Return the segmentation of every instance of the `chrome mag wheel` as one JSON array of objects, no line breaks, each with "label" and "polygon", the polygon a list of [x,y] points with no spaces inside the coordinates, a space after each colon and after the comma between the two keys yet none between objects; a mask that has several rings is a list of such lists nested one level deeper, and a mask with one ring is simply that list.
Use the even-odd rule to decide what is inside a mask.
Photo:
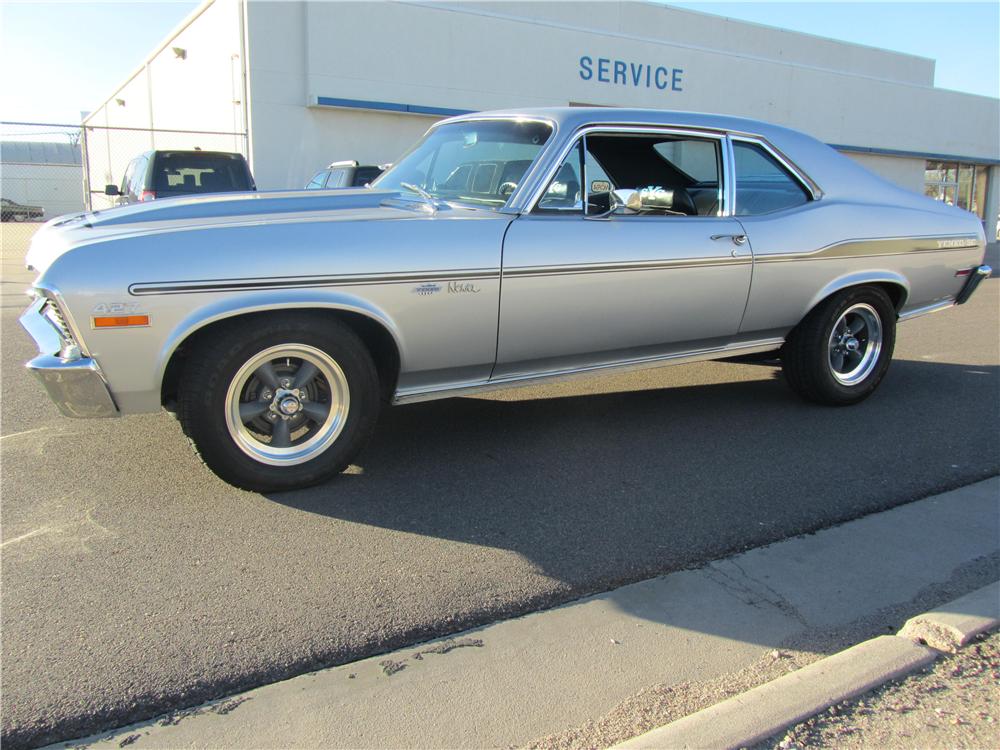
[{"label": "chrome mag wheel", "polygon": [[854,386],[864,381],[872,372],[878,363],[883,341],[883,331],[880,316],[872,306],[864,303],[858,303],[844,311],[834,326],[829,339],[829,365],[830,371],[835,380],[844,386]]},{"label": "chrome mag wheel", "polygon": [[310,461],[332,445],[343,430],[350,407],[350,392],[346,376],[337,362],[321,349],[302,344],[283,344],[261,351],[241,366],[229,385],[225,402],[226,422],[230,435],[240,450],[258,462],[279,466],[290,466]]}]

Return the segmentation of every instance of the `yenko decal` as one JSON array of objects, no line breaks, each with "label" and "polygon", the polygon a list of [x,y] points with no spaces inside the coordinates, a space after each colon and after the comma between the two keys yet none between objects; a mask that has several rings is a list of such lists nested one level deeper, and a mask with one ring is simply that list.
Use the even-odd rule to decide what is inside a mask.
[{"label": "yenko decal", "polygon": [[682,84],[683,69],[652,65],[647,63],[639,63],[600,57],[595,59],[588,55],[584,55],[579,58],[579,75],[582,80],[639,88],[655,88],[660,90],[683,91]]}]

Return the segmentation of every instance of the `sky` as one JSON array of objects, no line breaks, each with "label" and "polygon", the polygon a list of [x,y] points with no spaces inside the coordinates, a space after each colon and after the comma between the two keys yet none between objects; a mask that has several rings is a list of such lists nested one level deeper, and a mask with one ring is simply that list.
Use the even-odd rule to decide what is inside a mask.
[{"label": "sky", "polygon": [[[78,123],[81,112],[95,109],[115,90],[157,44],[199,3],[188,0],[172,2],[27,2],[23,0],[0,0],[0,120]],[[936,86],[993,97],[1000,95],[1000,3],[992,2],[671,2],[677,6],[937,59]]]}]

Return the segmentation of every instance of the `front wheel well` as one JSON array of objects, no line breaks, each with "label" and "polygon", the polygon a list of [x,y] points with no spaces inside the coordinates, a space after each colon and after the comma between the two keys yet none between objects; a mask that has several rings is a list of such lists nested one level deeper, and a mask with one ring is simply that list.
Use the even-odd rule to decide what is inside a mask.
[{"label": "front wheel well", "polygon": [[194,331],[177,346],[167,364],[161,384],[161,404],[169,411],[174,411],[180,377],[189,356],[206,338],[224,333],[224,329],[238,322],[242,323],[255,318],[270,318],[277,314],[301,316],[305,318],[311,318],[319,324],[325,319],[336,319],[349,326],[366,346],[374,361],[379,380],[382,398],[386,401],[391,399],[396,387],[400,366],[400,356],[394,338],[381,323],[363,314],[350,311],[324,308],[306,308],[275,311],[265,311],[240,314],[216,321]]}]

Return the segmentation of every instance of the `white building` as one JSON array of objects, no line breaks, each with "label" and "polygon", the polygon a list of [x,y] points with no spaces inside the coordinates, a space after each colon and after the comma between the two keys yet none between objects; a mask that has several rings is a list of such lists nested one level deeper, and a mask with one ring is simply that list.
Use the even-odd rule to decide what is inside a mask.
[{"label": "white building", "polygon": [[[260,189],[302,187],[315,170],[334,160],[355,159],[367,164],[394,161],[436,119],[461,112],[508,107],[579,104],[616,105],[734,114],[789,125],[818,137],[896,183],[973,210],[985,220],[988,237],[996,237],[1000,195],[1000,100],[934,88],[934,60],[643,2],[268,2],[253,0],[205,0],[85,123],[89,125],[247,133],[247,156]],[[122,167],[140,149],[119,155]],[[163,147],[152,133],[146,148]],[[182,147],[176,135],[167,147]]]},{"label": "white building", "polygon": [[42,207],[44,219],[84,209],[81,191],[82,180],[81,155],[78,145],[63,142],[17,141],[0,142],[0,196],[20,204]]}]

